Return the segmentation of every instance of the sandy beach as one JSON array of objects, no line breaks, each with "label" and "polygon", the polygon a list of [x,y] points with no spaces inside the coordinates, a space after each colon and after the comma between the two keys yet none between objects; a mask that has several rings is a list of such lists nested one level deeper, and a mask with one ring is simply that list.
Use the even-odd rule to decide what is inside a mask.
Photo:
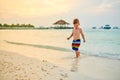
[{"label": "sandy beach", "polygon": [[[120,80],[120,0],[0,0],[0,80]],[[80,56],[78,55],[80,51]]]},{"label": "sandy beach", "polygon": [[[18,47],[20,48],[15,48],[15,45],[11,46],[8,44],[11,49],[9,47],[9,49],[7,48],[8,51],[5,50],[0,50],[0,80],[68,80],[68,78],[66,77],[68,77],[67,73],[64,68],[52,63],[46,59],[41,55],[39,55],[37,59],[35,56],[38,56],[36,55],[35,54],[37,53],[33,51],[31,52],[27,52],[26,53],[27,49],[23,49],[22,51],[22,53],[20,49],[19,51],[23,54],[19,54],[18,50],[19,49],[23,47],[19,46]],[[9,46],[5,46],[3,42],[3,44],[1,46],[5,47],[4,48]],[[22,55],[24,54],[24,50],[26,54],[27,53],[28,54]],[[0,47],[0,48],[1,49],[3,48]],[[41,50],[40,53],[41,54]],[[30,55],[31,53],[32,55]],[[33,55],[34,55],[35,55],[34,57]]]},{"label": "sandy beach", "polygon": [[102,58],[84,55],[81,55],[81,57],[77,59],[73,57],[75,55],[71,52],[65,52],[54,50],[38,48],[30,46],[20,45],[11,44],[4,41],[1,41],[0,44],[0,80],[119,80],[120,78],[119,73],[120,75],[120,71],[119,65],[120,67],[120,61],[118,60],[113,60]]}]

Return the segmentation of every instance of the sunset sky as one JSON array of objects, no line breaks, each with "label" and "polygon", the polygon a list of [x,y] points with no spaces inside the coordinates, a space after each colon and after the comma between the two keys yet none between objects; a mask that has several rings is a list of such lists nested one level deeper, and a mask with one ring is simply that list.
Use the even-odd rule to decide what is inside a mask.
[{"label": "sunset sky", "polygon": [[100,26],[107,24],[109,24],[113,26],[120,26],[120,0],[0,0],[0,23],[6,23],[10,24],[14,23],[14,24],[18,23],[22,24],[23,23],[28,24],[28,23],[32,24],[36,26],[50,26],[56,21],[60,19],[63,19],[67,21],[71,24],[70,26],[72,26],[72,21],[75,18],[79,18],[81,22],[81,26],[85,27]]}]

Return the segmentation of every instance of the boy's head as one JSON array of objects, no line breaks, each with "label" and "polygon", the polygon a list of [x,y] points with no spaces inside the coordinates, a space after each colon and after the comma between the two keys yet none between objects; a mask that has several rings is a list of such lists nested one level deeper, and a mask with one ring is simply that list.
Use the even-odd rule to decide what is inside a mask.
[{"label": "boy's head", "polygon": [[79,18],[78,20],[77,18],[73,20],[73,23],[74,27],[78,27],[80,25]]}]

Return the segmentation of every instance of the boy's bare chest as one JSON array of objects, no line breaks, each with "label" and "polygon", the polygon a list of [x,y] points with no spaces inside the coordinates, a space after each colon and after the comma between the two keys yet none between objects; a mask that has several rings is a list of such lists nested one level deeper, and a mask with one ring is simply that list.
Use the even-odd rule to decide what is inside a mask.
[{"label": "boy's bare chest", "polygon": [[73,29],[73,34],[80,34],[80,30],[78,29]]}]

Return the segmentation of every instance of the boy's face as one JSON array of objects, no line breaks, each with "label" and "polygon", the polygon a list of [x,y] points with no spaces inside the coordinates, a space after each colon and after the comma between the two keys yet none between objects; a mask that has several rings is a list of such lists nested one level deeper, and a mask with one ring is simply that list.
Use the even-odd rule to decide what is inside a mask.
[{"label": "boy's face", "polygon": [[73,25],[75,26],[73,27],[78,27],[79,25],[79,23],[77,23]]}]

